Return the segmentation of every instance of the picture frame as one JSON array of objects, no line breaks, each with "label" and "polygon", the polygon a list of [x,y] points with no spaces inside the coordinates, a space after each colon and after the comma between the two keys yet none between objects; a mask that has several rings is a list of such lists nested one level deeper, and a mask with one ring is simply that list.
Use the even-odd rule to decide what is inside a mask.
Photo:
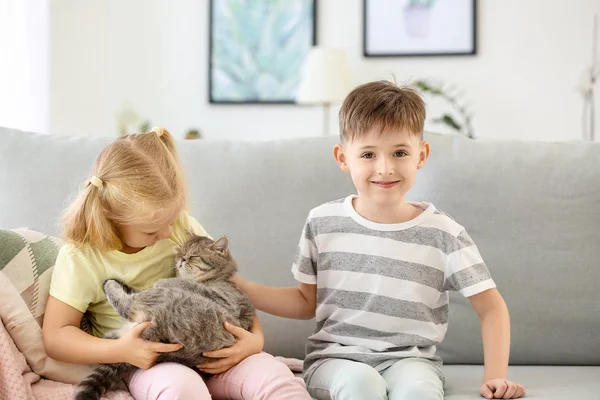
[{"label": "picture frame", "polygon": [[467,56],[477,54],[477,0],[363,0],[363,56],[368,57],[432,56]]},{"label": "picture frame", "polygon": [[209,48],[208,95],[210,104],[294,104],[305,58],[310,50],[316,43],[316,34],[317,0],[209,0]]}]

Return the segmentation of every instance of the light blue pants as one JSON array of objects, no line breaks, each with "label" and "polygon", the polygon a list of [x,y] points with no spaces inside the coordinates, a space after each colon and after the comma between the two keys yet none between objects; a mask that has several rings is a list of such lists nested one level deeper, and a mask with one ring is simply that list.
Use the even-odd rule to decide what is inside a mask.
[{"label": "light blue pants", "polygon": [[341,359],[331,359],[326,361],[315,370],[307,383],[307,389],[314,398],[322,400],[444,400],[444,379],[440,365],[427,359],[415,358],[406,358],[398,361],[383,371],[378,372],[367,364]]}]

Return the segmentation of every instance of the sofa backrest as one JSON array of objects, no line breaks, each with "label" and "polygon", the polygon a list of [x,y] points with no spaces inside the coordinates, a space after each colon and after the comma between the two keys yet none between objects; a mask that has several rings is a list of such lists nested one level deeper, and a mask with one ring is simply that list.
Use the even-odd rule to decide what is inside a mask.
[{"label": "sofa backrest", "polygon": [[[409,199],[431,202],[464,225],[476,242],[511,312],[512,330],[511,364],[600,365],[600,173],[600,144],[469,140],[461,137],[426,135],[433,149],[428,163],[420,172]],[[180,141],[178,146],[190,190],[190,211],[213,236],[227,235],[243,276],[270,285],[295,285],[290,269],[305,218],[312,207],[354,192],[350,179],[339,170],[332,158],[332,150],[336,137],[323,137],[264,142]],[[39,135],[0,128],[0,228],[27,227],[55,235],[59,212],[89,174],[96,154],[112,138],[77,138]],[[467,299],[453,293],[451,299],[449,332],[439,350],[446,363],[481,363],[483,359],[479,322]],[[261,315],[266,341],[266,350],[282,356],[303,357],[304,341],[314,328],[314,321],[294,321]]]}]

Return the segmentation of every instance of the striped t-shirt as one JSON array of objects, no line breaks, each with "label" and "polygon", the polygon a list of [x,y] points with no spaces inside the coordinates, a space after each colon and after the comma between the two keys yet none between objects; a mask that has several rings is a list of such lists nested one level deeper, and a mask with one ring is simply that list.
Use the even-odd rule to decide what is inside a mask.
[{"label": "striped t-shirt", "polygon": [[316,331],[307,341],[304,371],[307,380],[321,362],[331,358],[341,358],[365,363],[381,371],[400,358],[417,357],[440,360],[435,353],[436,347],[444,338],[448,324],[449,290],[457,290],[466,298],[496,286],[476,246],[463,227],[429,203],[412,203],[423,210],[417,217],[404,223],[392,224],[374,223],[360,216],[352,207],[352,195],[344,199],[324,204],[310,211],[299,245],[298,252],[292,271],[297,281],[317,285]]}]

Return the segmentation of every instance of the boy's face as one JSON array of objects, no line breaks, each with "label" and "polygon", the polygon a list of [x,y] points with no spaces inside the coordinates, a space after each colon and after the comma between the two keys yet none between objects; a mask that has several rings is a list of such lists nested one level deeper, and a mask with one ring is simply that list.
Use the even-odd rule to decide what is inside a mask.
[{"label": "boy's face", "polygon": [[384,206],[399,204],[404,201],[406,193],[412,188],[416,175],[416,171],[424,165],[429,154],[429,144],[421,140],[421,138],[408,132],[393,130],[385,130],[380,134],[378,129],[374,129],[359,138],[334,147],[334,157],[342,170],[350,173],[354,184],[360,197],[375,205]]}]

